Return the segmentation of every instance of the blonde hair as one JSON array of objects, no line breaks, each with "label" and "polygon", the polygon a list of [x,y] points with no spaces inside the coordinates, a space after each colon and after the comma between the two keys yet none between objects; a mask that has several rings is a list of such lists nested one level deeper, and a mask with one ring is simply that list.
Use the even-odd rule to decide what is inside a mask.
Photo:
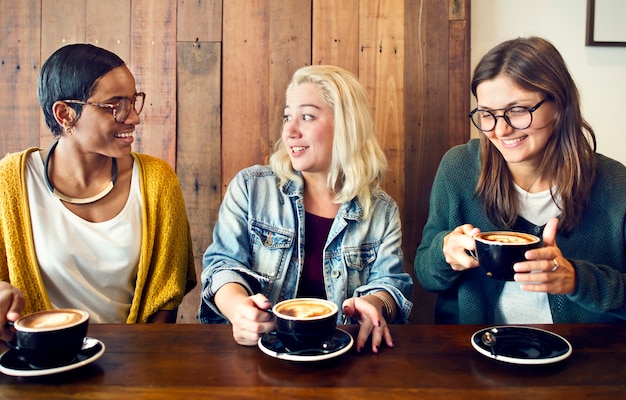
[{"label": "blonde hair", "polygon": [[[335,202],[341,204],[357,198],[363,209],[363,218],[368,218],[370,211],[372,198],[379,190],[387,168],[387,159],[376,139],[373,118],[366,91],[353,74],[339,67],[330,65],[314,65],[300,68],[294,74],[285,93],[300,85],[310,83],[320,87],[322,99],[333,109],[334,121],[334,135],[332,149],[331,163],[327,179],[327,186],[335,195]],[[270,165],[279,178],[281,186],[289,180],[302,182],[300,176],[294,171],[287,151],[281,137],[276,144],[276,149],[270,158]]]}]

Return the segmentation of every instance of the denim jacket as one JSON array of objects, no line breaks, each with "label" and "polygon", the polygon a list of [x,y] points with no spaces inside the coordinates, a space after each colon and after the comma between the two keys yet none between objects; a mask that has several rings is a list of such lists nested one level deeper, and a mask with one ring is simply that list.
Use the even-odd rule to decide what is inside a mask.
[{"label": "denim jacket", "polygon": [[[291,180],[279,188],[277,175],[267,166],[254,166],[243,170],[233,179],[223,200],[213,234],[213,242],[204,253],[202,279],[203,285],[199,315],[201,323],[223,323],[227,322],[214,303],[214,295],[224,284],[232,282],[239,283],[251,294],[262,293],[274,304],[281,300],[295,297],[304,263],[304,221],[303,186]],[[399,318],[406,323],[412,306],[410,299],[413,282],[409,274],[404,271],[399,212],[393,199],[382,191],[373,200],[371,217],[363,221],[361,205],[356,199],[341,205],[330,230],[324,250],[323,273],[327,297],[339,307],[338,323],[345,322],[341,306],[345,299],[369,294],[383,289],[393,296],[398,307]]]}]

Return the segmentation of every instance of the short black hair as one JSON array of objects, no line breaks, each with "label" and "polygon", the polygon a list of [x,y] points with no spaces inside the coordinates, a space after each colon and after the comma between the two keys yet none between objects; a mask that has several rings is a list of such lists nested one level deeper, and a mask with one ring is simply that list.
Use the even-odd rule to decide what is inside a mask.
[{"label": "short black hair", "polygon": [[[69,99],[86,101],[96,89],[98,79],[115,68],[126,64],[119,56],[105,49],[89,44],[69,44],[55,51],[45,62],[42,66],[39,77],[37,94],[47,125],[55,136],[62,134],[62,128],[55,119],[52,110],[52,106],[56,101]],[[82,104],[71,104],[79,117],[82,109]]]}]

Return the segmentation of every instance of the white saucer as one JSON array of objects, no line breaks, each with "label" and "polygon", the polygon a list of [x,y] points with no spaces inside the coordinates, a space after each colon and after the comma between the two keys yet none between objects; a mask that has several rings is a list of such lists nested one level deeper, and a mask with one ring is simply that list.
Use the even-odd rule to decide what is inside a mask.
[{"label": "white saucer", "polygon": [[[271,332],[261,337],[258,342],[258,346],[262,352],[274,358],[299,362],[314,362],[326,360],[338,357],[350,350],[353,345],[354,341],[351,335],[347,332],[341,329],[336,329],[331,339],[326,344],[325,349],[311,349],[310,354],[303,353],[295,354],[287,350],[275,333]],[[318,350],[321,354],[315,354]]]},{"label": "white saucer", "polygon": [[[523,326],[496,326],[476,331],[471,338],[471,344],[481,354],[495,360],[518,365],[539,365],[555,363],[568,358],[572,352],[572,346],[566,339],[555,333],[541,329]],[[482,337],[485,332],[492,333],[496,338],[496,342],[493,348],[494,355],[491,347],[482,341]]]},{"label": "white saucer", "polygon": [[39,369],[33,368],[21,358],[16,350],[11,349],[0,355],[0,372],[11,376],[30,377],[50,375],[72,370],[89,364],[98,359],[105,352],[105,346],[99,339],[93,339],[98,342],[91,348],[81,351],[73,361],[66,365],[56,367]]}]

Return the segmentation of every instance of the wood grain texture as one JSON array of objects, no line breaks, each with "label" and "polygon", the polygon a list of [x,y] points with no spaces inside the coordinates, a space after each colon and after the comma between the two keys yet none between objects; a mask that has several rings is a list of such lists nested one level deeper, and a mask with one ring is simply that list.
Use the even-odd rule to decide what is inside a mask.
[{"label": "wood grain texture", "polygon": [[2,30],[0,34],[0,122],[0,158],[9,152],[19,151],[25,148],[39,145],[39,136],[40,124],[39,120],[40,110],[36,95],[37,85],[37,79],[40,68],[39,54],[40,50],[39,39],[41,28],[40,22],[41,10],[40,2],[33,0],[16,2],[11,0],[0,0],[0,26]]},{"label": "wood grain texture", "polygon": [[195,1],[191,0],[178,0],[177,37],[177,41],[187,41],[192,42],[196,41],[207,42],[221,42],[222,36],[222,0]]},{"label": "wood grain texture", "polygon": [[268,126],[268,155],[274,151],[274,145],[281,135],[282,127],[282,120],[285,102],[285,90],[292,75],[300,67],[311,64],[311,38],[312,34],[311,23],[311,0],[274,0],[270,6],[269,67]]},{"label": "wood grain texture", "polygon": [[[66,7],[66,2],[63,0],[49,0],[41,2],[41,11],[41,63],[42,65],[53,52],[66,45],[76,43],[84,43],[86,39],[86,23],[85,19],[87,4],[86,2],[77,2],[74,7]],[[40,113],[40,139],[38,145],[44,148],[49,148],[54,141],[51,131],[47,128],[42,113]],[[70,25],[66,21],[73,21]]]},{"label": "wood grain texture", "polygon": [[388,170],[382,186],[397,203],[402,216],[404,213],[404,199],[402,195],[404,191],[404,67],[404,12],[402,0],[384,0],[375,2],[362,2],[360,9],[359,35],[360,43],[359,79],[366,89],[370,98],[378,140],[388,159]]},{"label": "wood grain texture", "polygon": [[86,29],[87,23],[86,19],[87,2],[77,2],[71,7],[66,7],[67,3],[65,0],[47,0],[41,2],[41,57],[42,63],[55,51],[63,46],[74,43],[81,43],[86,41]]},{"label": "wood grain texture", "polygon": [[93,44],[105,48],[115,53],[127,63],[130,63],[131,43],[131,0],[107,0],[106,2],[101,0],[87,0],[85,14],[85,42]]},{"label": "wood grain texture", "polygon": [[[404,128],[406,143],[404,155],[406,180],[404,193],[405,211],[403,215],[405,260],[406,269],[412,270],[415,253],[428,215],[430,190],[441,157],[452,145],[464,142],[469,138],[469,125],[466,119],[468,95],[459,95],[468,91],[467,81],[469,74],[469,36],[459,40],[463,35],[450,30],[451,25],[450,18],[460,13],[450,11],[458,8],[441,7],[441,3],[427,0],[417,1],[405,0],[406,72],[404,77],[406,86],[406,111]],[[434,322],[434,305],[436,296],[422,289],[415,278],[413,295],[414,307],[410,318],[416,322]],[[466,50],[458,50],[458,44],[467,44]],[[468,57],[465,61],[459,63],[459,55]],[[453,26],[457,28],[462,21],[456,19]],[[464,73],[465,79],[455,80]],[[456,63],[452,68],[451,60]]]},{"label": "wood grain texture", "polygon": [[342,67],[358,76],[359,70],[359,0],[314,0],[312,13],[313,29],[313,39],[311,48],[313,64],[332,64]]},{"label": "wood grain texture", "polygon": [[173,168],[176,164],[176,49],[176,1],[133,0],[131,4],[131,52],[130,69],[135,74],[137,89],[146,93],[144,109],[141,116],[142,124],[137,127],[134,145],[136,151],[147,153],[166,160]]},{"label": "wood grain texture", "polygon": [[465,21],[450,21],[450,42],[449,71],[449,82],[455,82],[449,86],[449,114],[456,117],[449,119],[448,141],[447,146],[449,148],[457,144],[464,143],[469,139],[468,134],[468,124],[469,118],[465,117],[470,109],[470,81],[469,24]]},{"label": "wood grain texture", "polygon": [[[391,325],[390,331],[395,343],[394,349],[383,346],[377,355],[365,348],[359,355],[354,347],[341,357],[323,362],[292,362],[276,359],[263,353],[255,346],[240,346],[232,339],[232,327],[227,325],[165,325],[161,324],[127,325],[91,324],[88,334],[104,342],[107,348],[102,357],[86,367],[61,374],[31,379],[18,378],[0,374],[0,396],[4,399],[113,399],[197,399],[201,398],[236,399],[426,399],[447,400],[470,399],[532,399],[561,400],[584,399],[622,399],[626,378],[623,366],[626,361],[626,329],[624,324],[560,324],[537,326],[565,337],[573,347],[572,356],[561,362],[547,365],[521,366],[499,362],[478,353],[470,344],[471,334],[485,327],[470,325]],[[356,338],[358,324],[340,327]]]},{"label": "wood grain texture", "polygon": [[[221,43],[197,42],[177,42],[178,69],[177,90],[178,95],[177,134],[177,169],[190,222],[197,277],[199,281],[202,269],[202,257],[207,246],[212,240],[212,232],[221,200],[221,189],[220,185],[221,167],[220,159],[221,147],[220,97],[221,59]],[[186,296],[178,311],[178,321],[182,323],[196,323],[201,289],[200,284]]]},{"label": "wood grain texture", "polygon": [[269,153],[269,100],[268,96],[269,84],[269,41],[270,11],[265,0],[230,0],[223,5],[223,28],[222,133],[222,193],[238,171],[253,164],[265,164]]}]

